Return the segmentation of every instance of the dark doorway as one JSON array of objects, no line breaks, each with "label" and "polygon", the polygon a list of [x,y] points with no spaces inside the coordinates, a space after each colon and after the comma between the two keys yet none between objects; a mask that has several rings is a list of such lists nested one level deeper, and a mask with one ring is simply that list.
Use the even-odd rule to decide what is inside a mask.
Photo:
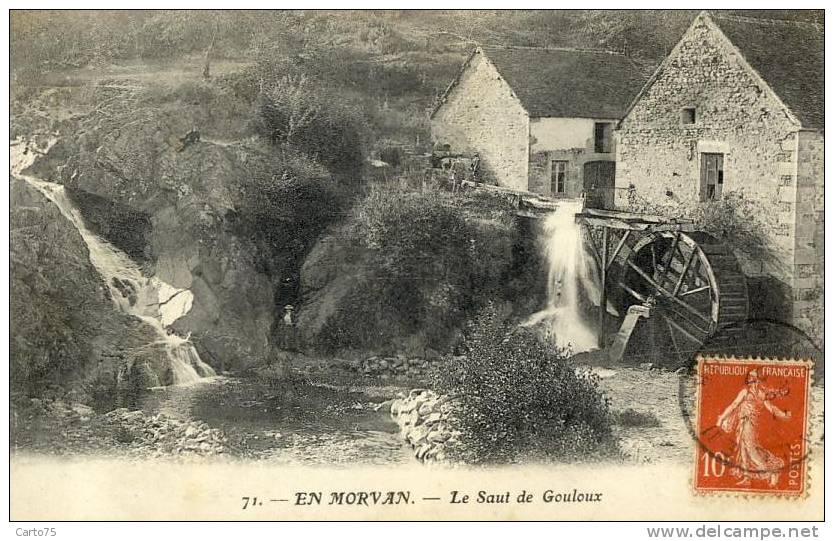
[{"label": "dark doorway", "polygon": [[611,161],[594,161],[585,163],[583,170],[583,188],[586,198],[586,206],[592,208],[612,209],[614,205],[615,162]]},{"label": "dark doorway", "polygon": [[724,179],[724,155],[720,153],[701,153],[701,160],[700,191],[700,201],[707,201],[720,199],[722,191]]}]

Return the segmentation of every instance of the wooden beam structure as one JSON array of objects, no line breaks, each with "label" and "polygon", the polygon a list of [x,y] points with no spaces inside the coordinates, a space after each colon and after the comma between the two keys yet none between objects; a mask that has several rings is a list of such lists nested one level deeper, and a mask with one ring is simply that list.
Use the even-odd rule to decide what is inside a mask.
[{"label": "wooden beam structure", "polygon": [[608,244],[609,228],[604,228],[602,232],[602,244],[601,259],[603,263],[600,268],[600,278],[601,282],[600,295],[600,306],[598,318],[598,347],[601,349],[605,347],[605,340],[606,336],[605,329],[605,321],[607,310],[607,290],[606,286],[607,270],[610,265],[608,254]]},{"label": "wooden beam structure", "polygon": [[[669,218],[656,215],[610,210],[587,208],[575,215],[576,221],[585,227],[588,232],[593,255],[598,265],[600,285],[600,300],[598,318],[598,343],[600,348],[604,348],[607,336],[606,329],[606,316],[609,293],[607,285],[609,268],[623,250],[632,235],[640,236],[654,233],[673,232],[676,236],[683,232],[690,232],[695,229],[692,220]],[[600,229],[599,247],[592,232],[594,228]],[[619,284],[635,296],[642,297],[637,293],[623,284]],[[612,229],[621,232],[619,238],[611,234]],[[612,240],[617,243],[610,247]]]}]

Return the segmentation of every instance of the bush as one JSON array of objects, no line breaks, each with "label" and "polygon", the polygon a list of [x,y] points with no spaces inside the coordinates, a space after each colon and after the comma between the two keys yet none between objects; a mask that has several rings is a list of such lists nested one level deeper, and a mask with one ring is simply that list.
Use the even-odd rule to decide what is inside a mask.
[{"label": "bush", "polygon": [[357,181],[363,165],[364,134],[362,129],[363,123],[360,112],[355,108],[344,104],[345,100],[303,75],[280,75],[267,68],[259,74],[260,100],[260,118],[255,127],[259,133],[277,145],[283,145],[313,157],[341,179]]},{"label": "bush", "polygon": [[[510,264],[514,230],[509,224],[496,220],[473,220],[466,217],[460,206],[443,194],[406,192],[382,188],[373,190],[353,210],[353,219],[332,234],[340,246],[339,253],[320,264],[337,265],[352,278],[338,294],[340,298],[317,305],[332,312],[325,326],[315,333],[313,346],[328,350],[385,348],[395,353],[402,343],[421,343],[426,347],[441,350],[449,346],[456,337],[461,325],[490,298],[500,297],[505,272]],[[337,274],[328,281],[345,279]],[[317,269],[307,268],[309,276]],[[317,315],[309,320],[320,320],[322,316]]]},{"label": "bush", "polygon": [[296,277],[305,256],[324,230],[341,217],[345,204],[343,192],[322,167],[303,155],[285,149],[260,168],[252,166],[246,177],[241,179],[236,199],[234,223],[239,234],[252,240],[258,249],[258,260],[262,271],[279,278]]},{"label": "bush", "polygon": [[725,191],[720,199],[689,204],[657,203],[644,198],[631,185],[628,195],[628,211],[639,212],[693,220],[695,230],[706,232],[753,259],[775,264],[779,262],[770,247],[769,237],[765,229],[765,222],[770,215],[756,202],[745,196],[742,191]]},{"label": "bush", "polygon": [[566,351],[552,349],[527,329],[513,328],[501,322],[496,309],[490,305],[478,317],[468,330],[464,343],[464,355],[447,360],[435,374],[434,381],[438,390],[456,397],[459,406],[454,423],[461,434],[457,459],[470,463],[516,463],[526,461],[585,461],[617,455],[618,451],[607,400],[599,389],[598,378],[589,372],[577,373],[566,361]]},{"label": "bush", "polygon": [[628,408],[625,410],[615,412],[614,416],[617,424],[624,427],[658,427],[662,425],[656,415],[650,412],[642,412],[635,410],[632,408]]}]

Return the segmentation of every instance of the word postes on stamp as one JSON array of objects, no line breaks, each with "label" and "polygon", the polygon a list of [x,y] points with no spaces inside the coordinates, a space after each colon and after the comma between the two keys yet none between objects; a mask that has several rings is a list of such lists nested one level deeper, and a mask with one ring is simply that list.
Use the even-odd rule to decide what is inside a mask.
[{"label": "word postes on stamp", "polygon": [[807,418],[812,366],[809,361],[699,357],[697,368],[698,387],[696,424],[697,436],[694,483],[698,493],[735,492],[798,496],[804,494],[807,484]]}]

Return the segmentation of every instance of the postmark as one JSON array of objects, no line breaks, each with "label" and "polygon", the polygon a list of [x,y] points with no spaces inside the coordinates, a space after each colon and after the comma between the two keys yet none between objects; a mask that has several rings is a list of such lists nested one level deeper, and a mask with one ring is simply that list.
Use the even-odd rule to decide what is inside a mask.
[{"label": "postmark", "polygon": [[694,488],[700,493],[737,492],[769,495],[802,496],[807,488],[808,410],[812,365],[811,361],[707,356],[698,356],[696,371],[696,406],[695,429],[697,434],[694,461]]}]

